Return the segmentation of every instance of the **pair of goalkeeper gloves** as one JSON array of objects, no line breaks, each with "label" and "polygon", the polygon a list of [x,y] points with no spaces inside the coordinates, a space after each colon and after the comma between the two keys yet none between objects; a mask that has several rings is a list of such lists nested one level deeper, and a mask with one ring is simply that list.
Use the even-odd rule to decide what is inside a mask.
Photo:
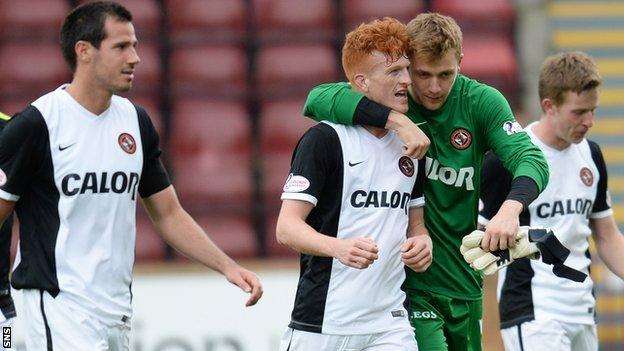
[{"label": "pair of goalkeeper gloves", "polygon": [[507,249],[489,252],[482,249],[480,245],[484,235],[484,231],[476,230],[464,237],[461,244],[460,250],[465,260],[474,269],[482,272],[486,275],[490,275],[507,266],[516,260],[521,258],[538,259],[547,264],[553,265],[553,272],[556,276],[569,279],[578,282],[584,281],[587,275],[584,273],[564,265],[564,262],[571,252],[560,242],[551,230],[538,228],[520,227],[515,239],[515,247]]}]

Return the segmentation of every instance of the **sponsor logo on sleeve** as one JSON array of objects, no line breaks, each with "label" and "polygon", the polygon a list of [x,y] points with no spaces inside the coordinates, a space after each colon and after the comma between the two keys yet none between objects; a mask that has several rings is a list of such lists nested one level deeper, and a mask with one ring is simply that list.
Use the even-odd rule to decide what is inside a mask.
[{"label": "sponsor logo on sleeve", "polygon": [[291,193],[296,192],[301,192],[309,188],[311,182],[307,178],[298,175],[294,175],[291,173],[288,177],[282,191]]},{"label": "sponsor logo on sleeve", "polygon": [[522,127],[518,122],[514,121],[506,121],[503,125],[503,129],[506,133],[508,135],[512,135],[524,131]]},{"label": "sponsor logo on sleeve", "polygon": [[583,167],[580,171],[580,177],[582,181],[585,185],[589,187],[592,186],[594,179],[593,175],[590,169],[586,167]]},{"label": "sponsor logo on sleeve", "polygon": [[7,177],[5,173],[1,168],[0,170],[0,186],[1,186],[5,185],[7,181]]}]

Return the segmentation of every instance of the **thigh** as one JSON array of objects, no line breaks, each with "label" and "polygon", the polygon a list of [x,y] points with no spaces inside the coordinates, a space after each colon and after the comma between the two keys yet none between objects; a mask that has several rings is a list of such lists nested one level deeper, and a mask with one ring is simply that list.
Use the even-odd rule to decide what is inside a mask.
[{"label": "thigh", "polygon": [[44,292],[37,290],[23,290],[24,319],[24,328],[26,345],[28,350],[87,350],[102,351],[107,350],[106,339],[102,336],[103,331],[86,314],[76,310],[70,306]]},{"label": "thigh", "polygon": [[363,351],[417,351],[418,349],[414,335],[414,333],[411,329],[398,329],[376,334],[372,338],[368,346],[363,349]]},{"label": "thigh", "polygon": [[595,325],[579,325],[579,330],[571,342],[572,346],[571,351],[598,351],[598,341],[596,327]]},{"label": "thigh", "polygon": [[432,297],[417,291],[408,291],[408,296],[410,304],[410,322],[413,327],[419,350],[436,351],[447,351],[448,349],[446,337],[444,333],[444,328],[445,322],[442,310],[438,308],[436,301]]},{"label": "thigh", "polygon": [[449,351],[481,351],[482,347],[481,340],[482,300],[464,300],[452,299],[449,303],[448,311],[445,315],[445,332]]},{"label": "thigh", "polygon": [[538,321],[534,320],[529,322],[525,322],[519,325],[501,330],[501,333],[506,351],[571,351],[571,341],[562,325],[556,321],[552,320]]},{"label": "thigh", "polygon": [[281,339],[280,346],[280,351],[317,351],[324,350],[347,351],[354,351],[362,349],[349,344],[355,343],[354,339],[362,339],[357,336],[331,335],[309,332],[288,328]]}]

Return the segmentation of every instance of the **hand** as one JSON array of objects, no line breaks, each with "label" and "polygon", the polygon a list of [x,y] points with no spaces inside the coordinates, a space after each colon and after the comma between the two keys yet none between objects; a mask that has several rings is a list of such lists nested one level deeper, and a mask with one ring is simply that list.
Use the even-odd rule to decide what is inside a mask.
[{"label": "hand", "polygon": [[246,293],[250,293],[250,297],[246,302],[245,306],[249,307],[256,304],[263,294],[263,289],[260,280],[256,274],[236,264],[234,264],[231,268],[224,272],[226,279],[231,283],[237,286]]},{"label": "hand", "polygon": [[432,264],[432,241],[429,235],[419,235],[408,238],[401,247],[401,259],[404,264],[416,272],[423,272]]},{"label": "hand", "polygon": [[485,234],[481,243],[481,248],[485,251],[505,250],[509,248],[513,248],[515,244],[515,237],[519,227],[519,215],[523,208],[521,203],[514,200],[506,200],[501,207],[498,212],[490,221],[486,227]]},{"label": "hand", "polygon": [[517,233],[514,247],[507,250],[500,250],[492,252],[485,252],[480,245],[482,240],[485,236],[484,232],[480,230],[476,230],[462,238],[462,244],[459,249],[465,260],[473,268],[482,272],[486,275],[493,274],[502,268],[510,264],[516,259],[527,257],[533,259],[538,259],[540,255],[538,247],[529,240],[528,227],[521,227]]},{"label": "hand", "polygon": [[399,138],[403,143],[403,153],[411,158],[420,159],[424,156],[430,145],[430,140],[418,126],[405,115],[395,111],[391,111],[386,126],[387,129],[395,130]]},{"label": "hand", "polygon": [[346,266],[359,269],[364,269],[371,265],[378,257],[378,248],[375,242],[369,238],[356,238],[352,239],[338,239],[337,244],[335,248],[335,252],[333,256]]}]

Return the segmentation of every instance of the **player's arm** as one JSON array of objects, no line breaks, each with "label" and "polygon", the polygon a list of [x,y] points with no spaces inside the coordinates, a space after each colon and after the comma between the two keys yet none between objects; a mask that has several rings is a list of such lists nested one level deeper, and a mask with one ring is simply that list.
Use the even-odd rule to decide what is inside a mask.
[{"label": "player's arm", "polygon": [[497,90],[488,87],[482,91],[477,103],[471,112],[474,117],[478,119],[487,147],[493,150],[500,159],[505,168],[513,175],[510,190],[496,214],[490,219],[482,245],[483,249],[489,251],[511,247],[515,246],[515,237],[519,227],[519,216],[547,185],[549,175],[548,166],[541,150],[532,143],[528,135],[524,132],[516,121],[509,105],[503,96]]},{"label": "player's arm", "polygon": [[414,122],[407,116],[375,102],[367,98],[360,93],[352,90],[349,84],[344,82],[322,84],[312,89],[308,96],[304,106],[304,115],[318,121],[324,120],[340,124],[353,125],[366,125],[396,131],[399,138],[404,144],[404,154],[419,159],[423,157],[430,144],[430,140]]},{"label": "player's arm", "polygon": [[164,240],[174,248],[189,258],[223,274],[227,280],[251,295],[246,303],[246,307],[253,305],[262,297],[262,286],[257,276],[252,272],[240,266],[215,245],[202,229],[181,206],[172,185],[142,200],[144,205],[153,223]]},{"label": "player's arm", "polygon": [[305,220],[314,206],[313,204],[305,201],[295,200],[284,200],[279,215],[276,230],[276,234],[277,240],[280,244],[288,246],[301,253],[314,256],[333,257],[337,259],[345,265],[353,268],[362,269],[366,268],[378,258],[378,249],[375,243],[371,239],[362,237],[351,239],[339,239],[319,233],[306,223]]},{"label": "player's arm", "polygon": [[254,305],[262,295],[262,287],[257,276],[253,273],[241,267],[219,249],[181,206],[161,161],[158,135],[146,111],[136,106],[143,148],[143,155],[144,159],[138,191],[150,217],[163,239],[173,247],[188,257],[205,265],[225,275],[228,281],[236,285],[246,292],[251,294],[246,304],[248,306]]},{"label": "player's arm", "polygon": [[624,237],[620,231],[615,221],[609,199],[608,190],[608,175],[606,165],[600,147],[594,141],[588,141],[590,147],[592,158],[595,163],[599,173],[596,196],[590,216],[590,226],[591,226],[598,253],[609,269],[619,277],[624,279],[624,261],[621,257],[621,253],[624,252]]}]

